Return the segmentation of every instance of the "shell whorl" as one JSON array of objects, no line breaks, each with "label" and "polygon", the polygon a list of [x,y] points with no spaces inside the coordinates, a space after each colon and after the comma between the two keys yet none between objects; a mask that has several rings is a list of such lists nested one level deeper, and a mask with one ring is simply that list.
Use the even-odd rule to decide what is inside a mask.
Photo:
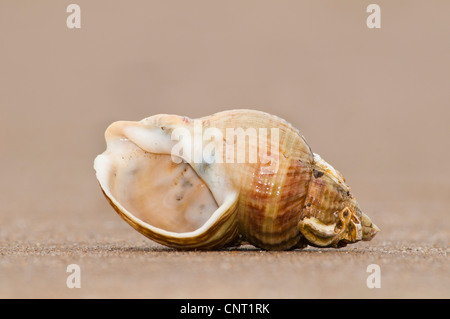
[{"label": "shell whorl", "polygon": [[276,169],[268,169],[266,165],[260,163],[228,164],[227,170],[236,184],[240,186],[239,192],[238,219],[239,232],[247,241],[256,246],[266,249],[288,249],[293,247],[299,242],[301,235],[298,229],[298,224],[304,204],[312,171],[313,154],[301,134],[287,122],[275,116],[262,112],[247,110],[239,110],[235,111],[223,112],[204,118],[205,126],[210,126],[225,130],[227,128],[241,128],[245,130],[249,128],[278,128],[279,136],[278,145],[268,145],[268,152],[274,151],[278,154],[271,154],[277,161]]}]

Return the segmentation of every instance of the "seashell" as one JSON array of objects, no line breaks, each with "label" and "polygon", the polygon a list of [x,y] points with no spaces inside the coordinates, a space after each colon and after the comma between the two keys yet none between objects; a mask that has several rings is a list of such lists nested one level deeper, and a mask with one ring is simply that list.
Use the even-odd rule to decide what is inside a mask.
[{"label": "seashell", "polygon": [[[119,121],[110,125],[105,133],[107,149],[95,159],[94,168],[103,193],[120,216],[139,232],[158,243],[180,249],[217,249],[239,245],[244,242],[269,250],[282,250],[302,248],[308,245],[319,247],[339,247],[362,240],[371,240],[379,230],[360,209],[342,175],[318,155],[314,154],[299,131],[281,118],[259,111],[242,109],[226,111],[194,120],[182,116],[162,114],[149,117],[138,122]],[[247,132],[248,143],[241,144],[237,135],[227,135],[230,131]],[[270,132],[270,137],[260,134],[258,143],[251,143],[254,132]],[[179,134],[181,131],[195,137],[193,141]],[[206,158],[198,155],[206,154],[208,147],[212,150]],[[257,161],[250,160],[255,152],[259,156]],[[207,137],[207,132],[215,132],[220,134]],[[195,142],[196,133],[201,138]]]}]

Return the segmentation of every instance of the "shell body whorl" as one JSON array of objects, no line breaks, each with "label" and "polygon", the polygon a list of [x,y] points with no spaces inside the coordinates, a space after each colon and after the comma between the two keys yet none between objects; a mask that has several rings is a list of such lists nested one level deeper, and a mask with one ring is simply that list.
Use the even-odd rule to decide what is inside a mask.
[{"label": "shell body whorl", "polygon": [[[339,247],[351,242],[371,239],[378,230],[359,209],[341,175],[314,153],[298,130],[282,119],[266,113],[252,110],[232,110],[218,113],[195,120],[175,115],[156,115],[138,122],[115,122],[106,130],[107,150],[96,158],[94,165],[101,188],[110,203],[123,219],[144,235],[162,244],[181,249],[215,249],[237,245],[244,240],[260,248],[272,250],[285,250],[310,244],[321,247]],[[196,161],[184,151],[180,153],[179,163],[174,163],[173,151],[181,139],[174,138],[179,130],[195,135],[200,122],[203,134],[211,127],[227,140],[220,141],[213,154],[215,161]],[[239,142],[238,136],[229,136],[229,129],[240,130],[249,141],[244,149],[244,161],[238,160]],[[270,132],[263,143],[250,143],[252,137],[251,132]],[[203,139],[200,143],[203,149],[212,139]],[[224,154],[223,161],[217,161],[219,148]],[[188,145],[194,152],[199,142]],[[253,154],[259,154],[257,161],[249,160]]]},{"label": "shell body whorl", "polygon": [[[273,170],[260,163],[229,163],[227,169],[235,184],[239,186],[238,220],[239,232],[247,241],[256,246],[266,249],[289,249],[296,245],[301,237],[298,226],[312,172],[313,154],[301,134],[288,123],[280,118],[262,112],[247,110],[238,110],[219,113],[205,119],[206,126],[216,127],[222,130],[229,128],[241,128],[245,131],[249,128],[279,128],[279,137],[277,145],[269,145],[267,149],[278,153],[270,155],[277,160],[277,167]],[[248,152],[253,152],[249,147]],[[273,142],[269,138],[268,143]]]}]

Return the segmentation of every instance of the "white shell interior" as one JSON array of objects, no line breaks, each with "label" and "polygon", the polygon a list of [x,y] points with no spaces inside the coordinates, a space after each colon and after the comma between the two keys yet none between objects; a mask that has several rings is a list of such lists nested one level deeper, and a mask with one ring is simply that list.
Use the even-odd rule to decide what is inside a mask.
[{"label": "white shell interior", "polygon": [[108,150],[115,155],[108,158],[113,161],[113,171],[107,187],[114,199],[122,205],[124,209],[132,214],[143,222],[164,230],[180,233],[194,231],[202,226],[218,208],[217,204],[208,187],[192,168],[189,164],[183,162],[179,164],[173,162],[170,155],[148,153],[126,140],[117,141],[114,146]]},{"label": "white shell interior", "polygon": [[200,164],[190,164],[182,161],[174,162],[169,150],[174,143],[167,138],[167,133],[157,127],[148,124],[148,119],[138,122],[116,122],[111,125],[106,134],[107,150],[96,158],[94,164],[96,175],[105,194],[118,208],[121,212],[128,216],[133,222],[151,230],[167,236],[186,237],[197,235],[205,231],[214,223],[236,202],[238,193],[232,189],[221,167],[214,168],[210,166],[207,170]]}]

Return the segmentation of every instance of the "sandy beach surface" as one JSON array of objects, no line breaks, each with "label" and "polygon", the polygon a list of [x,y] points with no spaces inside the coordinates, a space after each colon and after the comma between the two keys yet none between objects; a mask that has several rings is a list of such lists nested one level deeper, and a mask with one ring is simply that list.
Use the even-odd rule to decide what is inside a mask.
[{"label": "sandy beach surface", "polygon": [[[0,1],[0,146],[0,298],[450,298],[449,248],[450,226],[449,116],[450,82],[449,1],[377,1],[382,9],[382,29],[374,30],[366,28],[366,5],[358,1],[286,1],[282,3],[271,1],[77,1],[82,11],[81,29],[67,29],[67,3],[56,1]],[[221,251],[178,251],[156,244],[136,232],[118,216],[103,197],[94,174],[93,159],[105,149],[104,130],[116,120],[138,120],[159,113],[174,113],[194,118],[233,108],[254,108],[284,117],[302,132],[312,149],[344,175],[363,211],[382,229],[372,242],[361,242],[338,250],[310,248],[283,252],[262,251],[249,245]],[[81,288],[67,288],[67,266],[75,263],[81,267]],[[381,288],[367,287],[368,265],[379,265]]]},{"label": "sandy beach surface", "polygon": [[[7,220],[9,232],[2,232],[0,251],[0,296],[10,298],[230,298],[449,298],[448,232],[436,232],[431,237],[426,233],[426,229],[441,229],[443,225],[436,213],[426,224],[422,223],[419,211],[411,219],[406,229],[397,229],[396,225],[403,223],[401,218],[388,218],[393,212],[402,210],[400,205],[390,212],[377,210],[382,231],[373,242],[360,243],[337,250],[312,248],[283,252],[262,251],[249,245],[222,251],[177,251],[151,242],[136,232],[105,206],[103,217],[66,219],[37,216],[24,219]],[[67,289],[66,281],[70,273],[66,272],[69,264],[79,264],[81,272],[81,289]],[[370,274],[366,268],[372,264],[379,264],[381,272],[381,288],[368,288],[367,279]]]}]

